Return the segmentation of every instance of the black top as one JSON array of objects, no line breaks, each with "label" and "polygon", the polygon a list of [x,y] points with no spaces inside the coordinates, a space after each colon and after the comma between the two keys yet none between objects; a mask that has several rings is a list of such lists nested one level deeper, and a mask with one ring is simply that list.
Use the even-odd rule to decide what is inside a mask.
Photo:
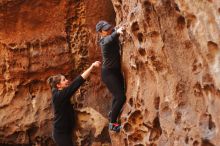
[{"label": "black top", "polygon": [[100,39],[99,43],[101,47],[102,57],[103,62],[102,65],[103,68],[120,68],[120,49],[119,42],[118,38],[119,36],[116,31],[113,31],[112,34],[107,36]]},{"label": "black top", "polygon": [[54,112],[54,120],[53,124],[54,132],[65,133],[71,133],[73,128],[73,107],[71,104],[70,99],[71,97],[76,91],[84,82],[85,80],[81,77],[83,76],[78,76],[68,87],[62,90],[53,89],[52,92],[52,101]]}]

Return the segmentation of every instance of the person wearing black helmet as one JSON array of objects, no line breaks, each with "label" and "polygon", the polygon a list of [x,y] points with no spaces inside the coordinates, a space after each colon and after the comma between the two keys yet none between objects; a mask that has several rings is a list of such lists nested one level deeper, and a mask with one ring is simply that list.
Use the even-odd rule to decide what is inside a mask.
[{"label": "person wearing black helmet", "polygon": [[117,120],[123,106],[126,100],[124,84],[124,80],[123,76],[121,72],[120,49],[119,35],[123,33],[124,27],[119,27],[118,29],[114,29],[111,24],[110,24],[106,21],[101,20],[103,21],[99,21],[96,25],[96,30],[99,34],[101,37],[99,41],[99,44],[101,48],[102,58],[102,73],[101,71],[102,80],[107,87],[110,92],[112,93],[113,97],[110,117],[109,129],[115,131],[115,132],[119,132],[121,127]]}]

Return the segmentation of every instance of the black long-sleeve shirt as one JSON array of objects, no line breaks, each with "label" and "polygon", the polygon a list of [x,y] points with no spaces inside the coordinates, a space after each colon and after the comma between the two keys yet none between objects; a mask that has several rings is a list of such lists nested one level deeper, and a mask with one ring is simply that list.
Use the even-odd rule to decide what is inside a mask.
[{"label": "black long-sleeve shirt", "polygon": [[71,104],[70,99],[71,97],[84,82],[85,80],[81,77],[83,76],[78,76],[68,87],[62,90],[53,89],[52,92],[52,103],[54,111],[54,120],[53,124],[54,132],[65,133],[70,133],[72,132],[73,124],[73,108]]},{"label": "black long-sleeve shirt", "polygon": [[114,31],[109,35],[100,39],[99,43],[101,47],[102,57],[103,62],[102,65],[103,68],[120,68],[120,49],[119,42],[118,38],[119,36],[116,31]]}]

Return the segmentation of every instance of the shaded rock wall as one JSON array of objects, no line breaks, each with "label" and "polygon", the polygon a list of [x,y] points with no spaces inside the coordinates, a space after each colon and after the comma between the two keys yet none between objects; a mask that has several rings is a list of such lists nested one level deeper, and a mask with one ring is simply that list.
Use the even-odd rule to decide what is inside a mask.
[{"label": "shaded rock wall", "polygon": [[216,146],[220,145],[219,123],[220,71],[220,55],[219,51],[220,39],[220,2],[213,0],[192,1],[188,0],[134,0],[130,1],[124,0],[71,0],[51,0],[47,1],[39,0],[8,0],[0,2],[0,108],[0,144],[54,145],[51,139],[52,112],[51,107],[50,90],[45,81],[50,75],[61,73],[72,79],[86,68],[95,60],[100,60],[100,51],[96,43],[97,37],[94,30],[96,22],[102,18],[114,24],[116,15],[116,25],[125,25],[127,32],[120,38],[122,43],[122,64],[127,86],[127,100],[121,118],[123,128],[120,134],[108,133],[107,124],[107,114],[109,109],[111,96],[100,81],[100,71],[94,72],[92,76],[72,99],[77,110],[76,127],[74,134],[75,145],[89,145],[98,146],[102,145],[155,146]]},{"label": "shaded rock wall", "polygon": [[[101,0],[96,0],[92,1],[86,0],[79,1],[75,0],[68,1],[64,0],[51,0],[47,1],[41,0],[13,0],[0,1],[0,71],[0,122],[0,145],[5,144],[49,145],[53,145],[51,138],[52,119],[53,117],[51,105],[51,95],[49,87],[46,82],[47,77],[56,74],[61,73],[72,79],[86,68],[94,61],[100,58],[99,49],[96,45],[96,40],[95,25],[97,21],[104,18],[114,24],[115,14],[111,1]],[[79,143],[88,137],[92,137],[84,144],[92,143],[96,141],[101,143],[110,141],[108,134],[106,138],[98,137],[106,125],[106,116],[109,108],[109,104],[102,104],[109,102],[110,98],[109,94],[100,82],[99,77],[99,71],[95,71],[89,82],[86,82],[73,99],[76,109],[81,109],[78,113],[78,124],[75,136],[75,141]],[[98,119],[105,125],[97,128],[93,121]],[[90,118],[86,120],[88,126],[84,125],[80,126],[83,122],[83,117]],[[88,106],[91,108],[83,109]]]}]

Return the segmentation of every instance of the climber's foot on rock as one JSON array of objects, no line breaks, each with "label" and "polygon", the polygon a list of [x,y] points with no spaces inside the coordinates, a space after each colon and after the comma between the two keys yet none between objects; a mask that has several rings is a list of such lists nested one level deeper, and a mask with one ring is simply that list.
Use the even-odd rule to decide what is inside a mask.
[{"label": "climber's foot on rock", "polygon": [[119,123],[109,123],[109,128],[111,131],[120,132],[121,126]]}]

